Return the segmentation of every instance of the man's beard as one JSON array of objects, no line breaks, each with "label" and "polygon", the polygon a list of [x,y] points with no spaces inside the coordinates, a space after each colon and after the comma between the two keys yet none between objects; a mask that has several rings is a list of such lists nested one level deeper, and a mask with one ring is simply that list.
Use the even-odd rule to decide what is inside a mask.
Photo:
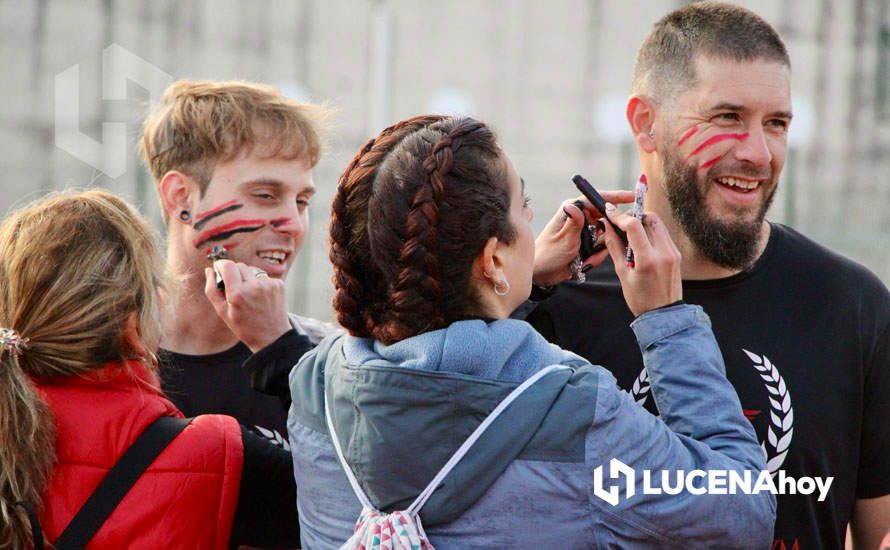
[{"label": "man's beard", "polygon": [[[676,153],[664,156],[663,164],[664,180],[668,198],[674,218],[697,249],[705,258],[722,267],[741,270],[748,267],[756,258],[762,224],[766,213],[774,198],[776,187],[770,190],[753,220],[723,220],[710,213],[706,204],[703,186],[699,184],[697,167],[686,165]],[[767,174],[762,185],[771,185],[773,174]],[[706,178],[704,185],[709,185],[710,175],[718,166],[714,166]],[[762,178],[764,174],[752,174],[750,168],[746,171],[753,177]],[[744,174],[745,170],[736,170],[737,173]]]}]

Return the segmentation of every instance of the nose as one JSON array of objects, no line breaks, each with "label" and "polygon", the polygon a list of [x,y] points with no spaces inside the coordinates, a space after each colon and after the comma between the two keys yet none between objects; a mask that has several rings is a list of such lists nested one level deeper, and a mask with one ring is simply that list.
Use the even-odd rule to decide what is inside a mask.
[{"label": "nose", "polygon": [[737,160],[747,162],[755,166],[768,166],[772,160],[773,156],[763,129],[758,127],[758,128],[750,130],[747,139],[740,141],[734,148],[734,156]]},{"label": "nose", "polygon": [[270,223],[274,231],[290,236],[294,238],[297,238],[306,233],[307,221],[305,214],[299,212],[297,208],[294,208],[286,214],[288,215],[282,217],[273,219]]}]

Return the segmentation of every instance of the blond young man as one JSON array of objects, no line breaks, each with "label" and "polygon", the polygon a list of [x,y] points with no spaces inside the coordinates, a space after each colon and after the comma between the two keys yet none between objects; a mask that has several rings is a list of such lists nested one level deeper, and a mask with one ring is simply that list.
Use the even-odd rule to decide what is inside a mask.
[{"label": "blond young man", "polygon": [[[167,229],[167,265],[182,281],[164,318],[160,358],[165,392],[185,414],[227,413],[265,437],[286,448],[286,401],[251,389],[251,383],[267,375],[270,358],[258,357],[256,370],[241,366],[250,355],[292,329],[289,353],[296,354],[309,349],[329,330],[321,321],[286,314],[283,282],[308,232],[308,205],[315,192],[311,171],[321,156],[320,125],[326,114],[323,108],[290,100],[270,86],[244,82],[177,81],[166,90],[162,105],[145,120],[143,139],[144,158],[156,184]],[[227,283],[226,291],[216,290],[208,254],[223,248],[230,262],[220,262],[219,267]],[[239,335],[234,334],[217,314],[210,299],[221,300],[228,314],[241,321]],[[275,290],[262,301],[254,300],[249,288],[258,285],[274,286]]]},{"label": "blond young man", "polygon": [[[627,116],[649,186],[645,207],[663,219],[682,255],[683,297],[708,312],[726,364],[726,373],[760,439],[769,470],[780,489],[773,549],[842,548],[849,523],[857,548],[876,548],[890,521],[890,377],[890,294],[884,284],[865,268],[818,245],[791,228],[764,219],[777,187],[787,148],[787,130],[792,118],[789,56],[777,32],[759,16],[743,8],[725,3],[695,2],[668,14],[657,23],[639,50]],[[553,342],[599,364],[608,364],[619,382],[639,402],[655,413],[658,406],[628,323],[634,318],[625,305],[612,265],[603,264],[583,284],[563,285],[526,318]],[[635,521],[632,509],[624,517]]]}]

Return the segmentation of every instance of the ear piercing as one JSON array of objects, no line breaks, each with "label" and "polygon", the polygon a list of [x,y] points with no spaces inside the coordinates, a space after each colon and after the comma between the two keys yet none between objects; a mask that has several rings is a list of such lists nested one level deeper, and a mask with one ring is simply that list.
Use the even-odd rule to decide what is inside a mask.
[{"label": "ear piercing", "polygon": [[179,219],[182,221],[187,223],[191,221],[192,217],[189,211],[187,210],[182,210],[179,214]]}]

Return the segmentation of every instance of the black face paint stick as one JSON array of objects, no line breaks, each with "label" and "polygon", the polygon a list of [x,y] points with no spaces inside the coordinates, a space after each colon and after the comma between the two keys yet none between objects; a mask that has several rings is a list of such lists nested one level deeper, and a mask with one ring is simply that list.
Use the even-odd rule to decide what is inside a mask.
[{"label": "black face paint stick", "polygon": [[223,246],[216,245],[206,257],[212,262],[216,280],[217,288],[225,293],[225,285],[222,277],[215,264],[215,260],[226,259],[227,257],[227,251]]}]

